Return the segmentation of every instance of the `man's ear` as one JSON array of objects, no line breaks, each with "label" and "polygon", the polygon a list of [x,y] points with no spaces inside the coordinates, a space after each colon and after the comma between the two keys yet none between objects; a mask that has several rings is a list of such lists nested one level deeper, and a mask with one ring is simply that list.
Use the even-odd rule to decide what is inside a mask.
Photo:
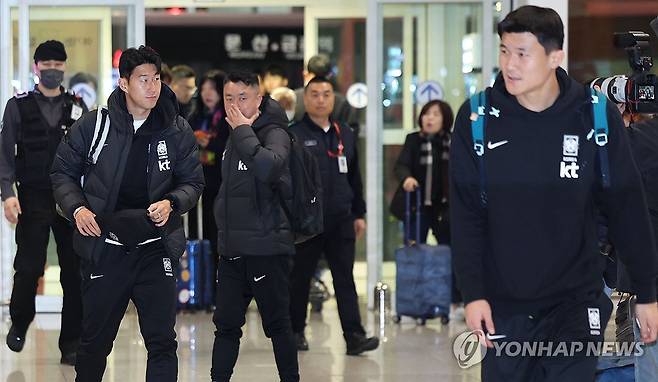
[{"label": "man's ear", "polygon": [[556,69],[560,66],[564,59],[565,54],[563,50],[559,49],[560,50],[555,50],[550,53],[549,54],[549,64],[551,68],[552,69]]},{"label": "man's ear", "polygon": [[40,77],[40,72],[36,63],[34,63],[33,66],[33,73],[38,76]]},{"label": "man's ear", "polygon": [[128,84],[128,80],[125,78],[121,77],[120,79],[119,77],[119,87],[125,92],[127,92]]}]

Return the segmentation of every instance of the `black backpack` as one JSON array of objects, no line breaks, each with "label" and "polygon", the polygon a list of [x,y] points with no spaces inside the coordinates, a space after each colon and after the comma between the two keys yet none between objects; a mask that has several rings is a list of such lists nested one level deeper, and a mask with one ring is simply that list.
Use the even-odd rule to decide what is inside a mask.
[{"label": "black backpack", "polygon": [[281,200],[283,208],[291,224],[296,244],[302,243],[324,232],[323,205],[323,189],[319,167],[315,156],[305,147],[299,143],[297,139],[290,131],[286,130],[291,140],[291,150],[289,159],[293,196],[290,209],[285,201]]},{"label": "black backpack", "polygon": [[275,191],[279,196],[282,207],[290,223],[294,237],[295,245],[304,242],[324,232],[323,205],[323,189],[319,166],[315,157],[308,149],[298,142],[297,138],[288,129],[283,129],[289,136],[291,143],[291,150],[289,156],[289,166],[292,184],[292,200],[289,204],[276,189]]}]

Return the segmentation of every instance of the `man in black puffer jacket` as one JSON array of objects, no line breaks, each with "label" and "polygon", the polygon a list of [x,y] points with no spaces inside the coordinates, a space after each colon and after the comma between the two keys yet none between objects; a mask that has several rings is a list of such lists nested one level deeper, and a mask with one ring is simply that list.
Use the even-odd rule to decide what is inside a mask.
[{"label": "man in black puffer jacket", "polygon": [[[175,94],[160,82],[161,59],[151,48],[142,46],[138,49],[131,48],[122,53],[119,66],[120,75],[119,86],[108,99],[109,121],[106,139],[97,140],[103,120],[96,115],[99,111],[86,114],[73,127],[58,149],[51,174],[55,198],[65,216],[76,223],[73,241],[74,249],[81,257],[83,317],[81,342],[76,365],[76,382],[101,381],[108,356],[129,300],[135,302],[140,320],[140,327],[148,353],[146,381],[177,381],[176,334],[174,330],[176,309],[176,275],[177,261],[186,246],[180,215],[194,206],[202,192],[204,184],[202,169],[198,159],[196,141],[189,125],[178,115]],[[96,155],[89,154],[97,143]]]},{"label": "man in black puffer jacket", "polygon": [[289,313],[289,262],[295,250],[290,224],[281,205],[281,198],[290,201],[292,196],[289,157],[291,142],[287,132],[287,118],[282,108],[272,98],[259,96],[259,79],[254,73],[236,72],[227,75],[224,86],[224,97],[228,123],[232,129],[222,160],[223,181],[214,208],[218,229],[218,251],[220,255],[216,304],[217,308],[213,319],[216,327],[211,374],[213,381],[229,381],[238,356],[239,346],[247,308],[252,298],[256,299],[266,336],[272,340],[280,380],[284,382],[299,382],[298,362]]}]

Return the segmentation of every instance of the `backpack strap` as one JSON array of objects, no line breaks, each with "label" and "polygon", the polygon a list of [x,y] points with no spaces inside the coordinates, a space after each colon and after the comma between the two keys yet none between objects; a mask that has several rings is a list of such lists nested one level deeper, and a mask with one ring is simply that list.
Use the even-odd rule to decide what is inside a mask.
[{"label": "backpack strap", "polygon": [[[94,132],[93,141],[92,139],[93,144],[89,151],[87,160],[88,164],[92,165],[96,163],[102,149],[101,145],[106,141],[109,129],[110,122],[108,118],[109,111],[104,107],[100,107],[97,111],[95,128]],[[101,150],[97,149],[101,146]]]},{"label": "backpack strap", "polygon": [[81,178],[81,186],[84,186],[84,179],[91,166],[95,165],[101,152],[108,135],[110,123],[109,116],[109,112],[107,108],[101,106],[97,110],[94,134],[92,140],[93,143],[88,153],[84,168],[83,175]]},{"label": "backpack strap", "polygon": [[594,122],[594,140],[598,147],[601,177],[603,188],[610,188],[609,160],[607,147],[609,130],[606,109],[607,97],[594,89],[590,89],[591,93],[591,101],[593,110]]},{"label": "backpack strap", "polygon": [[478,164],[480,176],[480,198],[482,206],[486,207],[487,203],[486,184],[486,178],[484,162],[485,145],[484,142],[484,134],[486,119],[486,91],[481,91],[470,98],[471,118],[471,128],[473,144],[473,149],[478,159]]}]

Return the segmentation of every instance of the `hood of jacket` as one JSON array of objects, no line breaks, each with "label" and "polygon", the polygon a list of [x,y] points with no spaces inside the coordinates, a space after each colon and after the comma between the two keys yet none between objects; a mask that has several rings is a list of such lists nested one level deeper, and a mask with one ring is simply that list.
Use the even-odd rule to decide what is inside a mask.
[{"label": "hood of jacket", "polygon": [[256,132],[262,128],[269,125],[282,126],[288,126],[288,120],[284,110],[277,101],[268,96],[264,96],[259,108],[261,114],[253,123],[252,127]]}]

